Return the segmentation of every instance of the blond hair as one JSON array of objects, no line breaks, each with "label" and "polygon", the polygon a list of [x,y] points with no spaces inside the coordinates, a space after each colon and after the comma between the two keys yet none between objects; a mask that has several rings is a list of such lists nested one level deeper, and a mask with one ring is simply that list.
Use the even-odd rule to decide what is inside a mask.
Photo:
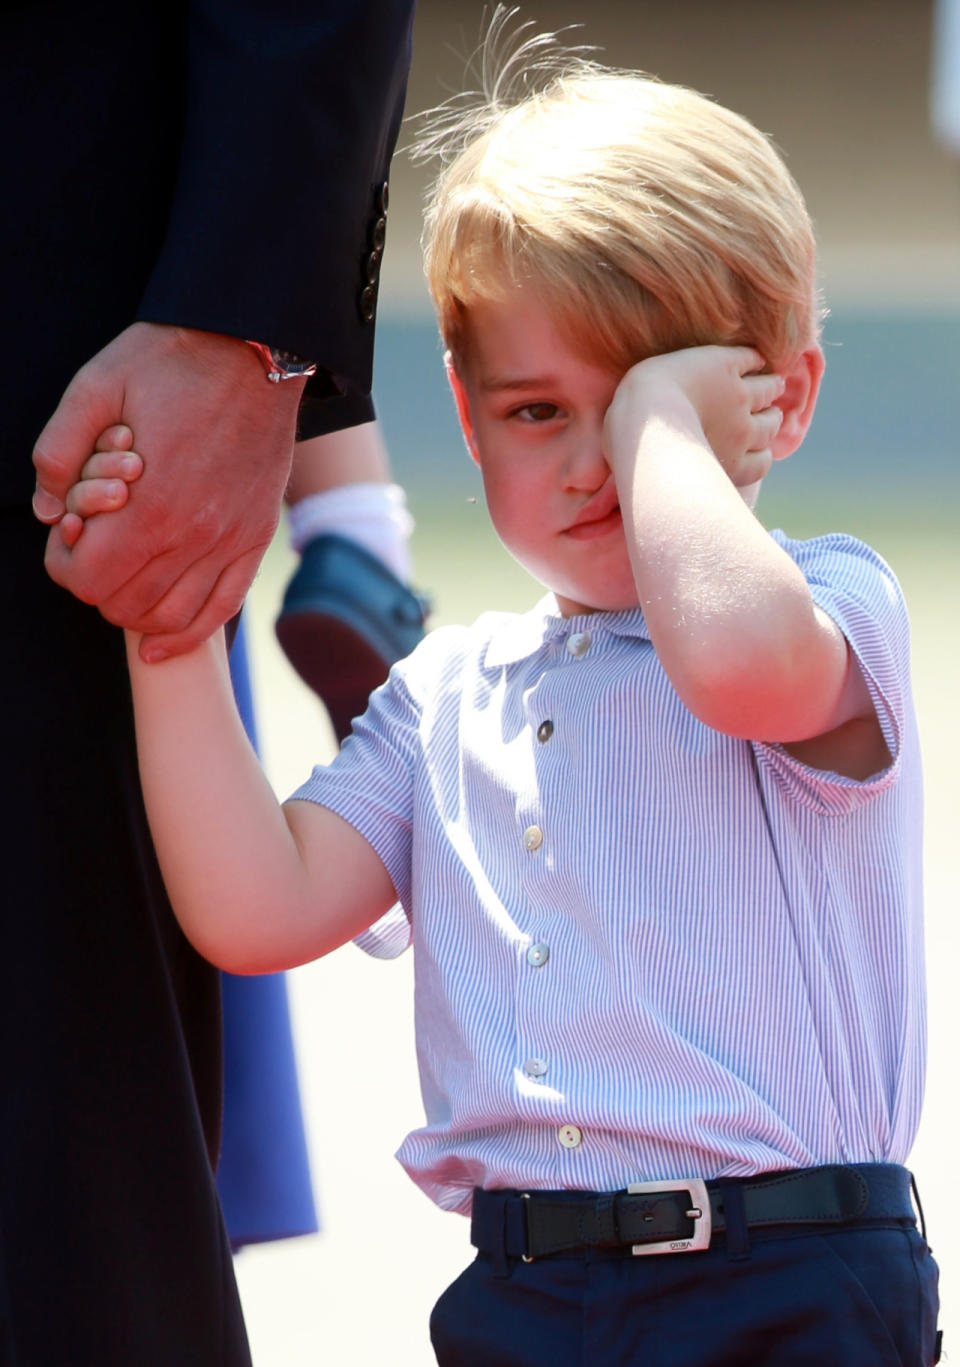
[{"label": "blond hair", "polygon": [[496,78],[490,95],[474,108],[433,111],[434,123],[420,143],[420,155],[438,153],[447,160],[429,198],[424,231],[425,267],[444,342],[458,359],[464,354],[469,307],[479,300],[503,298],[517,284],[534,288],[553,313],[560,328],[584,354],[624,370],[647,355],[704,343],[742,343],[756,346],[773,367],[817,338],[821,313],[816,292],[814,236],[802,195],[770,141],[742,117],[691,90],[635,73],[607,69],[577,56],[557,59],[548,34],[521,43],[509,62],[512,76],[526,57],[547,75],[543,87],[509,101]]}]

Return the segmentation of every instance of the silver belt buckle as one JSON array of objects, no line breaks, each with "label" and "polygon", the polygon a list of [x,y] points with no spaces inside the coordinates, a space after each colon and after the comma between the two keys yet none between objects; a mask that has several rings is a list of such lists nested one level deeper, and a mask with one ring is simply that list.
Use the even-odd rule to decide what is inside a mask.
[{"label": "silver belt buckle", "polygon": [[690,1197],[690,1206],[684,1214],[694,1222],[694,1232],[690,1238],[678,1239],[632,1245],[632,1255],[637,1256],[670,1253],[679,1253],[706,1250],[710,1244],[712,1229],[712,1218],[709,1194],[704,1180],[696,1178],[686,1178],[673,1181],[632,1183],[625,1188],[629,1194],[661,1194],[679,1191],[686,1191]]}]

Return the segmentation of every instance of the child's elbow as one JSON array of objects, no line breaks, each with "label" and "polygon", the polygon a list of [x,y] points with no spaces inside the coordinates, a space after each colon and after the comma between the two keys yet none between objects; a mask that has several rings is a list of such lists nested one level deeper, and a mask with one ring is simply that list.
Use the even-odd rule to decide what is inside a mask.
[{"label": "child's elbow", "polygon": [[277,961],[276,955],[272,955],[257,947],[245,946],[238,944],[229,945],[215,944],[208,945],[204,942],[193,942],[198,953],[215,967],[234,976],[258,976],[283,970],[291,966],[286,960]]},{"label": "child's elbow", "polygon": [[207,916],[200,923],[178,913],[178,918],[185,935],[196,952],[216,968],[237,976],[249,976],[273,971],[274,967],[264,946],[258,943],[256,935],[244,934],[243,927],[233,922],[211,923]]},{"label": "child's elbow", "polygon": [[188,940],[199,955],[216,968],[234,975],[250,975],[261,971],[254,963],[255,956],[235,938],[231,939],[223,935],[218,935],[207,930],[196,931],[184,928]]},{"label": "child's elbow", "polygon": [[733,655],[725,651],[704,652],[696,668],[690,669],[676,686],[681,699],[690,712],[711,729],[736,738],[759,740],[787,740],[806,727],[803,687],[789,651],[779,656],[768,649],[761,652],[741,651]]}]

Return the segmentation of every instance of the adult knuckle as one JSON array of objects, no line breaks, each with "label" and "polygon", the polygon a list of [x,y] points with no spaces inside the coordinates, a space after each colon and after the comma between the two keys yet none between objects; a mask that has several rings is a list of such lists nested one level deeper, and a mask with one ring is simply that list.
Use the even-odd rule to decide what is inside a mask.
[{"label": "adult knuckle", "polygon": [[96,606],[105,595],[102,591],[102,586],[97,577],[88,573],[78,564],[76,556],[64,544],[59,534],[51,535],[48,540],[44,556],[44,567],[49,577],[57,584],[68,591],[77,599],[91,606]]},{"label": "adult knuckle", "polygon": [[246,595],[246,589],[232,586],[228,588],[219,588],[215,590],[208,602],[209,613],[216,618],[216,622],[210,627],[210,634],[238,613],[243,606]]},{"label": "adult knuckle", "polygon": [[205,546],[213,545],[220,541],[224,534],[225,529],[222,511],[215,502],[209,501],[197,505],[192,509],[187,522],[187,534],[194,544]]},{"label": "adult knuckle", "polygon": [[152,635],[157,635],[180,632],[192,621],[193,613],[189,606],[182,601],[170,599],[157,602],[148,607],[142,607],[138,615],[138,628]]},{"label": "adult knuckle", "polygon": [[152,620],[156,605],[162,594],[162,588],[155,579],[145,578],[142,574],[137,576],[136,582],[119,589],[103,602],[110,613],[110,620],[131,630],[147,631]]},{"label": "adult knuckle", "polygon": [[157,612],[158,624],[158,631],[163,634],[178,635],[186,631],[193,621],[195,616],[195,609],[193,605],[178,604],[163,607]]},{"label": "adult knuckle", "polygon": [[69,570],[59,582],[65,587],[77,598],[88,605],[99,607],[107,596],[102,585],[94,578],[89,577],[75,571],[71,573]]},{"label": "adult knuckle", "polygon": [[98,605],[98,609],[102,617],[111,624],[115,626],[136,629],[137,625],[136,620],[130,617],[121,607],[108,599]]}]

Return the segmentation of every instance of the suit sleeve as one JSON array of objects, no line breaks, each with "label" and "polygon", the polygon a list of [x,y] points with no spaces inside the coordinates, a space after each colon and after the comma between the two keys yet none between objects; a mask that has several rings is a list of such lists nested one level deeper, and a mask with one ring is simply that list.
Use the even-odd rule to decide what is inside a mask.
[{"label": "suit sleeve", "polygon": [[265,7],[252,0],[193,0],[189,7],[187,106],[179,169],[166,239],[141,302],[137,317],[265,341],[318,362],[318,376],[308,384],[301,415],[301,435],[308,436],[372,417],[370,399],[376,295],[387,208],[384,188],[400,123],[410,56],[413,0],[289,0],[282,6]]}]

